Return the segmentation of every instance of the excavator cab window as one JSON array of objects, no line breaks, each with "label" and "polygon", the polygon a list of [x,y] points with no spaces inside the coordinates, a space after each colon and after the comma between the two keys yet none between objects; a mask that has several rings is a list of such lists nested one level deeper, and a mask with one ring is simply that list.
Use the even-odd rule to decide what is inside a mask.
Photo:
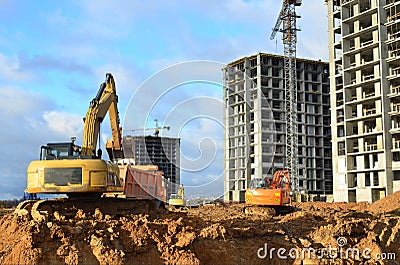
[{"label": "excavator cab window", "polygon": [[43,160],[66,159],[75,159],[80,157],[80,148],[74,144],[72,143],[50,143],[46,145],[48,146],[42,146],[41,148],[41,152],[40,159]]},{"label": "excavator cab window", "polygon": [[258,178],[256,179],[252,179],[250,183],[250,188],[264,188],[266,187],[266,183],[264,179]]}]

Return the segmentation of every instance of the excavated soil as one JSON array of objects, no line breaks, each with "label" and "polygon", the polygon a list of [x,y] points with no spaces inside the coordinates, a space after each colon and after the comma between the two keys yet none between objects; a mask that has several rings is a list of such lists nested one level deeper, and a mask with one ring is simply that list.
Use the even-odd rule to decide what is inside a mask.
[{"label": "excavated soil", "polygon": [[0,218],[0,264],[267,264],[400,264],[400,192],[374,203],[328,203],[320,202],[300,203],[296,205],[297,211],[289,214],[275,216],[251,214],[245,214],[245,206],[241,204],[221,205],[209,205],[183,211],[156,211],[140,214],[130,214],[119,216],[110,216],[97,211],[91,215],[80,210],[73,216],[63,215],[57,212],[41,223],[34,222],[27,216],[8,214]]},{"label": "excavated soil", "polygon": [[400,191],[397,192],[388,196],[381,200],[379,200],[370,205],[368,209],[369,211],[377,213],[392,213],[399,212],[400,210]]}]

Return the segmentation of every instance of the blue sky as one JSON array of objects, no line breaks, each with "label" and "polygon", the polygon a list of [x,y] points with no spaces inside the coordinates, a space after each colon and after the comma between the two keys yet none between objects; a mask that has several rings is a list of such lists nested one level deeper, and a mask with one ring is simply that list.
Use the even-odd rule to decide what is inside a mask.
[{"label": "blue sky", "polygon": [[[270,41],[269,37],[281,7],[281,1],[208,0],[196,1],[171,0],[167,1],[137,1],[133,0],[119,1],[94,0],[70,1],[22,1],[0,0],[0,110],[2,127],[0,141],[1,156],[0,161],[0,199],[20,198],[26,185],[26,169],[30,161],[38,158],[40,145],[53,141],[65,141],[75,134],[80,144],[83,125],[82,119],[85,115],[90,101],[95,95],[107,72],[111,72],[116,80],[121,120],[125,118],[125,112],[131,99],[142,83],[161,70],[174,64],[195,60],[208,60],[225,64],[240,57],[261,52],[282,54],[282,47],[279,34],[276,41]],[[182,137],[182,153],[192,160],[211,149],[216,154],[211,166],[193,175],[182,173],[182,181],[188,185],[202,185],[207,181],[214,181],[213,185],[197,193],[204,195],[220,195],[222,191],[222,178],[218,178],[222,172],[222,126],[217,121],[200,117],[180,127],[179,137]],[[298,23],[302,30],[299,34],[298,57],[328,60],[326,8],[321,1],[304,1],[298,12],[302,17]],[[158,116],[161,124],[168,113],[178,104],[177,99],[186,100],[203,96],[218,99],[222,94],[219,85],[187,84],[174,92],[183,95],[180,99],[172,93],[161,100],[145,125],[153,125],[154,116]],[[108,124],[104,123],[103,140],[109,135]],[[174,136],[175,131],[171,130],[163,135]],[[134,115],[144,115],[138,111]]]}]

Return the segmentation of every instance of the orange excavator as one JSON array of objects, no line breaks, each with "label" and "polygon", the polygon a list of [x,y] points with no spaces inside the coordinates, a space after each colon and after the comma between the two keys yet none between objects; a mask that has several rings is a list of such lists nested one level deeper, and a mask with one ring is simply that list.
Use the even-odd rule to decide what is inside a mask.
[{"label": "orange excavator", "polygon": [[258,178],[251,180],[250,187],[246,191],[245,196],[245,200],[248,207],[246,207],[246,212],[251,213],[259,212],[268,214],[292,212],[294,210],[291,204],[291,189],[289,171],[287,170],[279,170],[274,173],[272,180],[265,178]]}]

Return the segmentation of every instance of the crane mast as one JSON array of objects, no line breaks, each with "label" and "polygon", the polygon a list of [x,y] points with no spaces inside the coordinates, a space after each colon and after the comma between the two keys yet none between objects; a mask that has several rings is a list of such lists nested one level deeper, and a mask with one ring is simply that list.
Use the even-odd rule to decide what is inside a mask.
[{"label": "crane mast", "polygon": [[274,39],[276,34],[278,31],[282,33],[282,39],[284,47],[284,67],[285,89],[285,103],[286,125],[286,165],[290,173],[292,189],[293,192],[298,193],[299,189],[298,150],[297,125],[297,82],[296,59],[297,30],[296,23],[296,19],[300,17],[296,15],[295,7],[301,5],[302,1],[300,0],[283,0],[282,8],[271,35],[271,39]]}]

